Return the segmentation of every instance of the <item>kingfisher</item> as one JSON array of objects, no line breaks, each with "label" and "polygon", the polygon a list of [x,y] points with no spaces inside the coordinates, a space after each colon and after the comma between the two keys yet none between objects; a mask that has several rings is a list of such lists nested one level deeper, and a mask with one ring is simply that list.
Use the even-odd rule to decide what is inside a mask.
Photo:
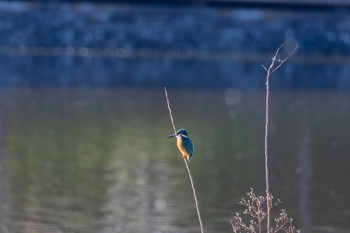
[{"label": "kingfisher", "polygon": [[184,129],[180,129],[174,134],[167,136],[167,138],[177,137],[177,144],[178,148],[182,154],[182,158],[186,158],[189,162],[190,160],[190,156],[191,158],[194,152],[194,147],[192,142],[188,135],[188,132]]}]

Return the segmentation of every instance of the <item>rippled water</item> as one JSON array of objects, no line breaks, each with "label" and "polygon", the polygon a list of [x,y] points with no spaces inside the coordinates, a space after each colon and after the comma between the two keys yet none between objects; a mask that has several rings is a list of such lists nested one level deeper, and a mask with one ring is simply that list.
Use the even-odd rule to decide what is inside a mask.
[{"label": "rippled water", "polygon": [[[95,89],[91,90],[65,89],[15,89],[1,90],[0,131],[1,172],[0,177],[0,218],[1,232],[92,232],[200,232],[188,176],[173,140],[163,138],[172,132],[163,90],[153,90]],[[350,207],[349,168],[350,94],[335,92],[284,92],[272,91],[271,97],[270,160],[271,183],[272,193],[283,202],[276,209],[285,208],[295,220],[295,224],[308,232],[350,232]],[[223,90],[169,90],[176,126],[187,128],[196,148],[196,153],[190,163],[201,209],[206,232],[231,232],[229,221],[239,209],[237,203],[252,186],[260,195],[264,193],[263,147],[264,123],[264,91],[241,91],[233,89]]]}]

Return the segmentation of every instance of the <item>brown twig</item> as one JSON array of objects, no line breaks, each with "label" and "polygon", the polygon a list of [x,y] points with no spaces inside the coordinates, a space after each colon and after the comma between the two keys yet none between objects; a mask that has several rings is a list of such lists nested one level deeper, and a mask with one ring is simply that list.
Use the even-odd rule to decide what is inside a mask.
[{"label": "brown twig", "polygon": [[274,55],[270,64],[269,68],[267,68],[263,65],[261,66],[265,69],[266,73],[266,96],[265,103],[266,107],[265,114],[265,151],[264,149],[265,155],[265,174],[266,190],[266,194],[267,216],[267,233],[270,233],[270,214],[272,206],[272,200],[273,198],[270,192],[269,182],[268,163],[268,135],[269,113],[269,80],[272,74],[281,67],[296,50],[297,50],[298,46],[296,45],[292,51],[283,59],[278,59],[278,57],[280,50],[285,46],[284,42],[276,51]]},{"label": "brown twig", "polygon": [[[200,226],[201,233],[204,233],[203,226],[201,218],[199,206],[198,202],[195,188],[190,169],[186,160],[186,158],[183,158],[183,159],[185,163],[188,174],[190,181],[192,189],[195,202],[196,209]],[[174,131],[175,134],[176,132],[176,128],[174,122],[173,116],[172,115],[172,111],[170,105],[168,94],[166,87],[164,87],[165,95],[167,103],[167,106],[168,108],[171,121],[171,124]]]}]

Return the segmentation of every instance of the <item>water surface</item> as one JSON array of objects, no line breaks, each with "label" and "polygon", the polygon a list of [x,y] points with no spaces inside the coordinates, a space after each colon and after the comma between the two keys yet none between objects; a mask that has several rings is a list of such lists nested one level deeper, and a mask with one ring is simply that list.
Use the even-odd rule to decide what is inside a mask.
[{"label": "water surface", "polygon": [[[174,140],[164,138],[172,132],[163,90],[117,89],[14,89],[1,91],[0,130],[1,171],[0,176],[0,212],[1,232],[92,232],[199,232],[198,222],[188,177]],[[350,232],[350,207],[349,168],[350,94],[334,92],[271,91],[269,152],[272,194],[283,202],[276,209],[286,208],[295,220],[295,224],[308,232]],[[190,163],[201,209],[206,232],[231,232],[229,221],[240,208],[237,203],[252,186],[258,194],[264,194],[264,91],[242,91],[235,89],[205,90],[178,90],[170,89],[169,95],[177,128],[186,128],[195,144],[196,152]]]}]

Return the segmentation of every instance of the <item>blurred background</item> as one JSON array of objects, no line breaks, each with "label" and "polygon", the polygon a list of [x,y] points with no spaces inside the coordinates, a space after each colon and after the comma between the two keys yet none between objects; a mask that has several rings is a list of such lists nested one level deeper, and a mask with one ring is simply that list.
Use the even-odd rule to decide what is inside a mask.
[{"label": "blurred background", "polygon": [[329,232],[341,233],[350,231],[350,160],[349,156],[350,104],[350,2],[346,0],[256,0],[148,1],[144,0],[122,1],[0,1],[0,232],[8,233],[81,232],[87,233],[134,232],[170,233],[181,232],[199,232],[199,226],[188,176],[174,140],[164,138],[172,132],[163,87],[167,86],[176,126],[187,129],[196,149],[190,164],[202,213],[205,232],[232,232],[230,222],[236,211],[243,211],[237,203],[251,187],[260,195],[264,195],[264,158],[265,72],[261,65],[268,66],[274,53],[282,43],[286,43],[281,52],[282,58],[298,44],[298,51],[271,78],[269,155],[272,194],[283,202],[275,208],[274,216],[283,208],[293,217],[295,225],[304,232],[320,233]]}]

